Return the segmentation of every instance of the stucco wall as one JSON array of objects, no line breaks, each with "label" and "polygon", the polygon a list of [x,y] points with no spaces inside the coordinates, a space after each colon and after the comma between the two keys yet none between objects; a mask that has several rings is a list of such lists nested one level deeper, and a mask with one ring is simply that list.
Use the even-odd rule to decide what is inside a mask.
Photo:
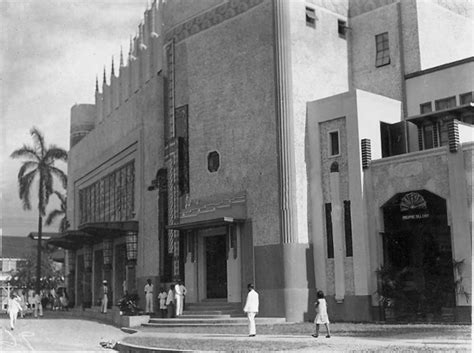
[{"label": "stucco wall", "polygon": [[[327,3],[320,4],[320,1],[309,1],[298,0],[290,2],[290,20],[292,67],[294,138],[296,175],[296,197],[298,232],[298,242],[308,242],[308,231],[307,194],[308,190],[305,154],[305,136],[307,132],[306,121],[306,102],[330,96],[344,92],[348,90],[348,58],[347,39],[340,38],[338,32],[338,19],[348,22],[346,17],[333,11],[347,7],[346,1],[339,1],[338,6],[331,6]],[[305,12],[305,6],[314,7],[317,18],[315,29],[306,25]]]},{"label": "stucco wall", "polygon": [[432,109],[435,109],[434,101],[438,99],[448,98],[446,97],[456,96],[457,103],[459,104],[459,95],[465,93],[474,91],[474,80],[471,78],[474,71],[474,61],[461,64],[410,78],[406,80],[407,102],[407,108],[408,116],[412,116],[420,114],[420,104],[428,102],[432,102]]},{"label": "stucco wall", "polygon": [[[247,213],[253,220],[255,245],[280,243],[278,212],[278,179],[276,147],[272,21],[271,2],[267,1],[237,16],[189,37],[175,46],[175,88],[176,106],[189,104],[189,155],[190,199],[207,199],[213,195],[247,192]],[[207,170],[207,154],[212,151],[218,151],[220,155],[220,169],[212,174]]]},{"label": "stucco wall", "polygon": [[[367,13],[351,18],[352,38],[353,38],[352,49],[352,61],[354,88],[360,89],[402,101],[402,71],[400,59],[400,40],[398,22],[398,4],[390,4]],[[375,67],[376,59],[376,45],[375,36],[388,31],[390,54],[390,64],[379,67]]]},{"label": "stucco wall", "polygon": [[139,222],[139,235],[137,271],[137,276],[147,275],[155,272],[158,265],[158,235],[156,231],[158,227],[157,195],[153,192],[148,192],[146,188],[154,178],[157,170],[163,165],[163,153],[159,146],[163,146],[163,102],[162,81],[161,77],[156,76],[101,122],[82,140],[70,150],[68,168],[68,217],[71,221],[71,229],[76,229],[79,225],[79,212],[78,195],[79,189],[93,183],[132,159],[135,159],[135,208],[136,218]]},{"label": "stucco wall", "polygon": [[473,36],[474,30],[472,20],[433,3],[426,1],[418,1],[417,6],[421,69],[425,69],[468,57],[474,54]]}]

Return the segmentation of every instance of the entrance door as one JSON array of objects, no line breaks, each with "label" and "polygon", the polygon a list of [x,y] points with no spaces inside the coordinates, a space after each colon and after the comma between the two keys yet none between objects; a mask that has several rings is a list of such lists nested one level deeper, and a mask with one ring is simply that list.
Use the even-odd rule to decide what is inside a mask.
[{"label": "entrance door", "polygon": [[227,298],[227,262],[226,253],[227,249],[226,242],[226,236],[221,235],[219,236],[211,236],[205,237],[206,261],[206,293],[208,299],[215,298]]}]

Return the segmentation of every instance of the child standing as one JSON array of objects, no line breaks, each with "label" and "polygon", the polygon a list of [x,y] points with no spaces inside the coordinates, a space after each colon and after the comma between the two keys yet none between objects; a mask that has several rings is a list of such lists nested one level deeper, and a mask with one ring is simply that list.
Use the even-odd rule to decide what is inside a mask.
[{"label": "child standing", "polygon": [[315,322],[314,320],[316,327],[316,333],[312,335],[313,337],[317,338],[319,334],[319,328],[320,324],[324,324],[326,328],[327,333],[326,338],[330,338],[329,320],[327,310],[327,305],[323,291],[322,292],[321,290],[317,292],[317,300],[314,305],[315,305],[316,315]]},{"label": "child standing", "polygon": [[161,317],[164,318],[167,316],[167,311],[166,300],[168,295],[165,289],[166,288],[161,287],[160,290],[160,292],[158,296],[159,302],[160,307]]}]

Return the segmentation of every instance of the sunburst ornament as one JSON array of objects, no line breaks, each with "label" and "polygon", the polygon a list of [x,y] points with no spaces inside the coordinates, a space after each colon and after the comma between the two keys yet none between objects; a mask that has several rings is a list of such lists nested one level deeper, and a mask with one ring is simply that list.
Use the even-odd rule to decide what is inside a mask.
[{"label": "sunburst ornament", "polygon": [[419,193],[415,192],[411,192],[403,196],[400,203],[400,210],[403,212],[425,209],[427,208],[427,205],[425,200]]}]

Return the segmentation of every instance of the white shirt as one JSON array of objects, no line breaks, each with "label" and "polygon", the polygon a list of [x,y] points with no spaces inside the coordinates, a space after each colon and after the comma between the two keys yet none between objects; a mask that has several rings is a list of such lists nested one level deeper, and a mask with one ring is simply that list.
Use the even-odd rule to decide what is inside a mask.
[{"label": "white shirt", "polygon": [[259,310],[259,297],[258,293],[254,290],[253,289],[248,293],[245,306],[243,310],[243,311],[247,313],[250,312],[258,312]]},{"label": "white shirt", "polygon": [[176,284],[175,287],[175,291],[176,295],[181,296],[183,295],[182,289],[180,285]]},{"label": "white shirt", "polygon": [[144,290],[146,294],[153,293],[153,284],[146,284]]},{"label": "white shirt", "polygon": [[170,289],[168,293],[168,295],[166,299],[166,305],[170,305],[169,304],[174,302],[174,294],[173,290]]}]

